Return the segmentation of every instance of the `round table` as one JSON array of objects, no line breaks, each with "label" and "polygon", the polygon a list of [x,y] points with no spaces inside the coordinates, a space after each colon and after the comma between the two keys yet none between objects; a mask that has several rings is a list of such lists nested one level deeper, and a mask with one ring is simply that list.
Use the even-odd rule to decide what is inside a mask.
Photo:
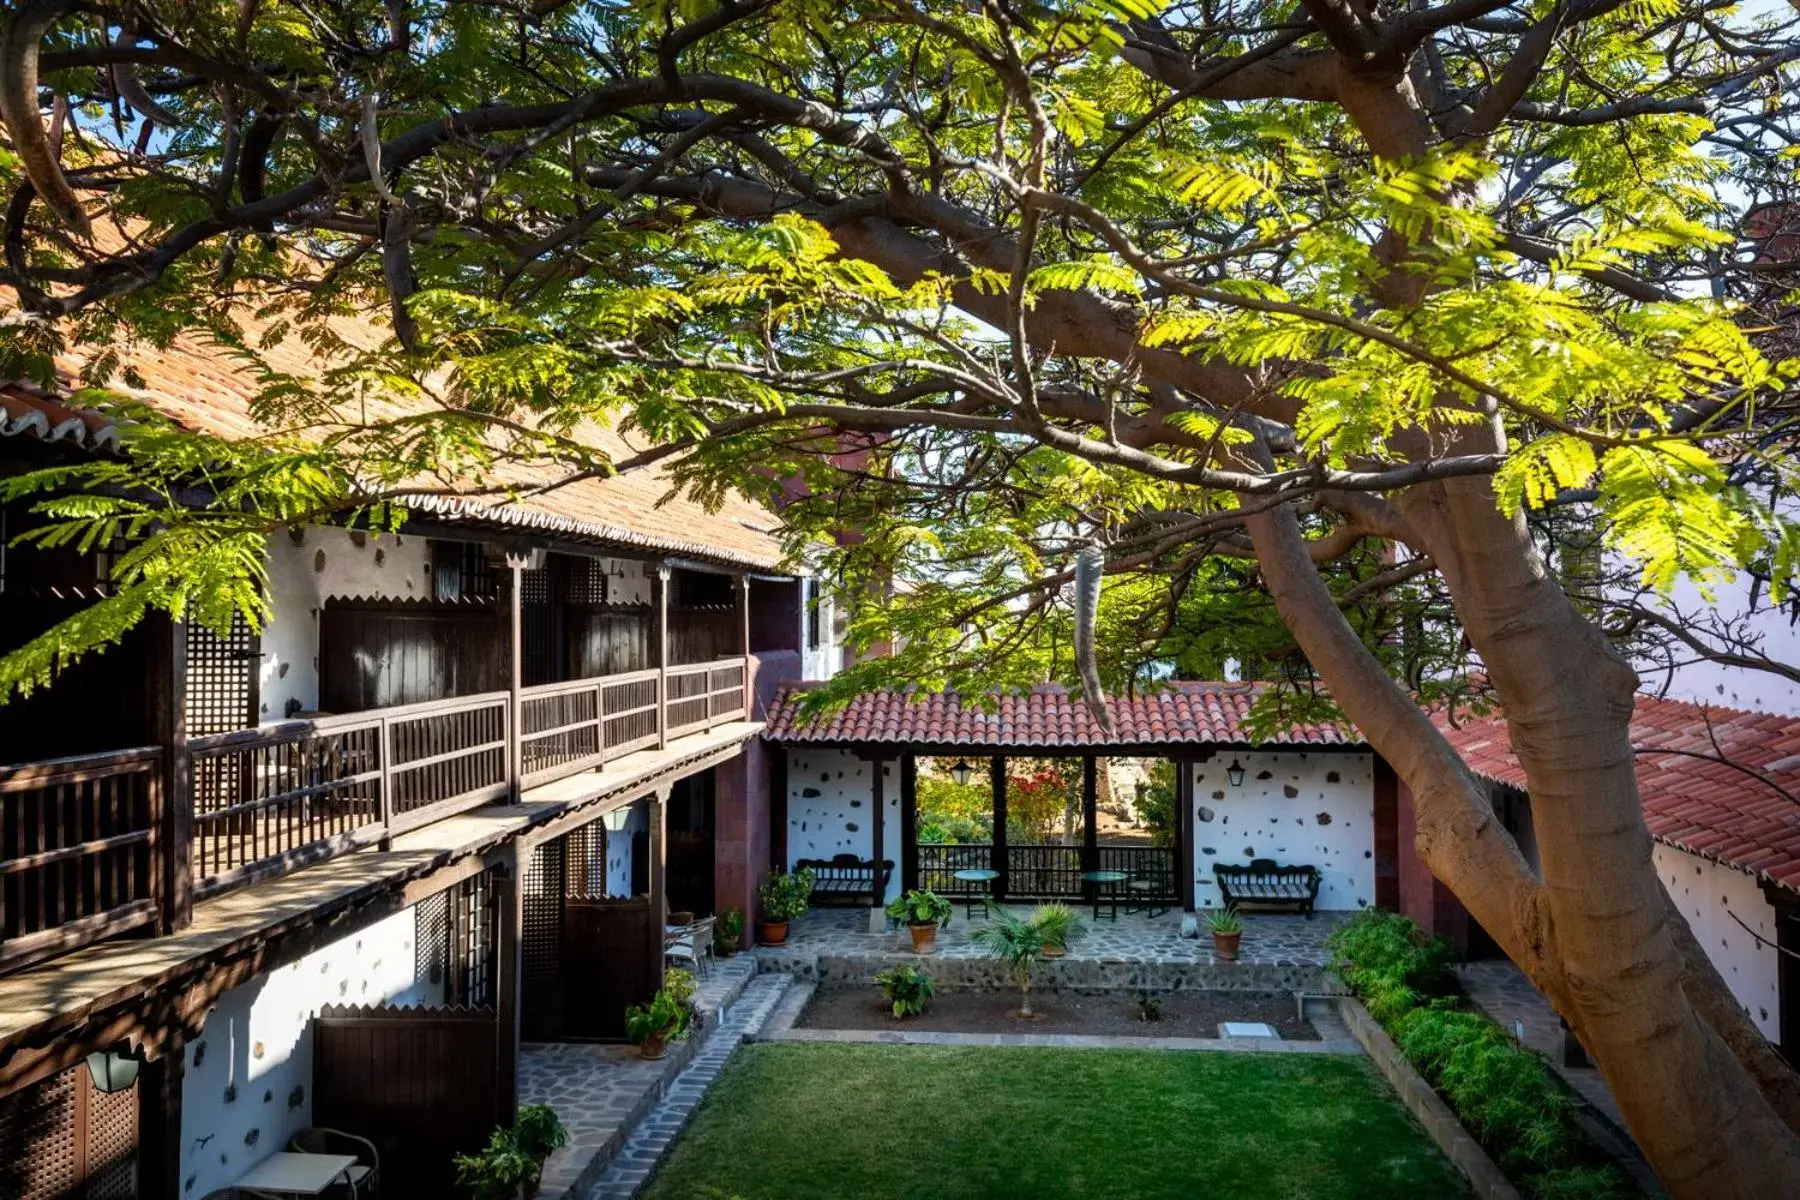
[{"label": "round table", "polygon": [[985,900],[991,884],[999,878],[999,871],[991,869],[963,869],[953,872],[953,878],[961,883],[975,885],[979,890],[965,895],[964,900],[967,918],[973,919],[977,899]]},{"label": "round table", "polygon": [[1117,870],[1096,870],[1082,873],[1080,877],[1083,883],[1093,887],[1094,920],[1100,919],[1100,908],[1103,897],[1110,905],[1109,918],[1116,921],[1117,911],[1118,887],[1128,881],[1129,876],[1126,872]]}]

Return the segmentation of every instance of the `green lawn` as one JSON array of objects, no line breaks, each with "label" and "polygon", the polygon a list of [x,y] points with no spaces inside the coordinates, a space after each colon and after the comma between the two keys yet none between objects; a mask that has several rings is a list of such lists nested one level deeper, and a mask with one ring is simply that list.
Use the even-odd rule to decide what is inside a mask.
[{"label": "green lawn", "polygon": [[1400,1200],[1467,1196],[1463,1183],[1362,1058],[1308,1055],[797,1044],[746,1045],[697,1112],[647,1195],[653,1200],[959,1200],[1198,1200],[1206,1197]]}]

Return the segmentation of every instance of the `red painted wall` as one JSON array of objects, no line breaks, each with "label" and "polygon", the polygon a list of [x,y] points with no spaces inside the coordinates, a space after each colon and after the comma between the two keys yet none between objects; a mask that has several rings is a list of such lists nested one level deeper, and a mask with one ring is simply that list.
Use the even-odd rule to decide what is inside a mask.
[{"label": "red painted wall", "polygon": [[[715,906],[720,913],[735,906],[745,913],[745,930],[740,945],[746,948],[751,944],[756,889],[774,858],[771,837],[772,826],[769,748],[760,736],[747,740],[740,755],[715,768]],[[780,684],[800,679],[802,662],[795,651],[780,651],[753,656],[753,719],[764,720],[769,704]]]},{"label": "red painted wall", "polygon": [[1444,938],[1460,951],[1466,951],[1469,945],[1470,919],[1466,911],[1446,887],[1435,878],[1415,848],[1416,826],[1412,795],[1403,780],[1396,780],[1396,823],[1398,858],[1398,911],[1411,918],[1428,932]]}]

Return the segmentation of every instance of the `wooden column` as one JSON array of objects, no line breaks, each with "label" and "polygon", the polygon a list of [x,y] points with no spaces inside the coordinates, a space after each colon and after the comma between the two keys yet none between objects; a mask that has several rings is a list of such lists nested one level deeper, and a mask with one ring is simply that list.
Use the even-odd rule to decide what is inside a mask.
[{"label": "wooden column", "polygon": [[144,1200],[182,1200],[181,1157],[182,1084],[185,1068],[185,1045],[176,1037],[160,1057],[143,1065],[138,1080],[137,1196]]},{"label": "wooden column", "polygon": [[907,751],[900,758],[900,828],[901,834],[899,851],[902,890],[915,890],[918,886],[917,819],[917,770],[916,755]]},{"label": "wooden column", "polygon": [[671,570],[665,563],[657,563],[652,580],[652,634],[651,663],[658,672],[656,713],[659,749],[665,749],[668,742],[667,696],[668,640],[668,594]]},{"label": "wooden column", "polygon": [[1190,913],[1195,911],[1196,874],[1195,869],[1193,776],[1194,763],[1186,760],[1176,760],[1173,764],[1175,768],[1175,797],[1176,815],[1175,830],[1175,886],[1183,911]]},{"label": "wooden column", "polygon": [[872,933],[886,929],[882,911],[886,901],[880,883],[882,877],[880,865],[885,856],[885,764],[883,758],[870,758],[872,811],[871,816],[871,861],[874,865],[876,885],[871,888],[871,904],[870,927]]},{"label": "wooden column", "polygon": [[[788,829],[788,764],[786,746],[770,742],[767,746],[770,782],[770,854],[773,865],[785,870],[789,862]],[[753,878],[752,885],[761,881]]]},{"label": "wooden column", "polygon": [[513,803],[519,803],[523,770],[521,733],[522,711],[522,667],[523,663],[522,628],[522,576],[527,563],[527,556],[510,550],[504,558],[508,571],[508,631],[509,665],[508,686],[509,696],[506,723],[507,759],[507,778],[510,797]]},{"label": "wooden column", "polygon": [[496,1110],[500,1124],[510,1126],[516,1118],[518,1105],[518,1062],[521,1032],[523,954],[522,945],[524,907],[522,890],[525,867],[524,855],[531,852],[514,839],[501,850],[501,858],[492,875],[491,884],[496,890],[496,1011],[498,1027],[496,1085]]},{"label": "wooden column", "polygon": [[751,651],[750,624],[750,599],[751,581],[748,575],[738,575],[737,579],[742,659],[743,663],[743,697],[744,705],[742,719],[755,719],[756,703],[753,692],[754,666]]},{"label": "wooden column", "polygon": [[1007,842],[1007,789],[1005,759],[996,755],[990,761],[990,777],[993,813],[992,868],[999,873],[993,888],[994,898],[1001,902],[1005,900],[1009,878],[1009,858]]},{"label": "wooden column", "polygon": [[1399,867],[1400,853],[1398,822],[1398,782],[1396,774],[1384,758],[1376,755],[1374,759],[1373,782],[1373,842],[1375,905],[1391,911],[1398,911],[1400,904]]},{"label": "wooden column", "polygon": [[649,925],[652,944],[648,949],[653,961],[652,976],[657,988],[661,988],[664,977],[664,928],[667,922],[666,875],[666,812],[665,793],[659,792],[647,800],[648,830],[648,876],[651,917]]},{"label": "wooden column", "polygon": [[1081,860],[1083,873],[1100,870],[1097,835],[1097,777],[1098,771],[1097,756],[1085,755],[1082,761],[1082,796],[1083,834]]},{"label": "wooden column", "polygon": [[164,752],[163,772],[154,782],[158,810],[153,828],[156,849],[151,869],[158,872],[157,886],[160,904],[159,933],[173,933],[186,927],[192,920],[192,843],[194,808],[192,768],[187,748],[186,701],[187,681],[186,626],[159,616],[150,621],[152,729]]}]

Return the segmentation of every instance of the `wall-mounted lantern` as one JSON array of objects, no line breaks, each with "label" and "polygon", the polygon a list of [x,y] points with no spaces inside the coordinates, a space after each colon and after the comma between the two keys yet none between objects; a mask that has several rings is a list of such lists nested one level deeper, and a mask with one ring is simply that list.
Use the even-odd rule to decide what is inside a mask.
[{"label": "wall-mounted lantern", "polygon": [[1227,769],[1228,782],[1234,787],[1243,785],[1246,773],[1245,769],[1238,760],[1234,759]]},{"label": "wall-mounted lantern", "polygon": [[973,772],[971,766],[964,760],[959,760],[951,769],[952,777],[958,785],[967,785],[970,781]]},{"label": "wall-mounted lantern", "polygon": [[142,1064],[137,1058],[114,1051],[98,1051],[89,1055],[86,1061],[95,1088],[102,1093],[112,1094],[127,1090],[136,1082]]},{"label": "wall-mounted lantern", "polygon": [[605,828],[609,831],[615,833],[623,832],[630,823],[632,809],[632,805],[624,805],[608,811],[601,818]]}]

